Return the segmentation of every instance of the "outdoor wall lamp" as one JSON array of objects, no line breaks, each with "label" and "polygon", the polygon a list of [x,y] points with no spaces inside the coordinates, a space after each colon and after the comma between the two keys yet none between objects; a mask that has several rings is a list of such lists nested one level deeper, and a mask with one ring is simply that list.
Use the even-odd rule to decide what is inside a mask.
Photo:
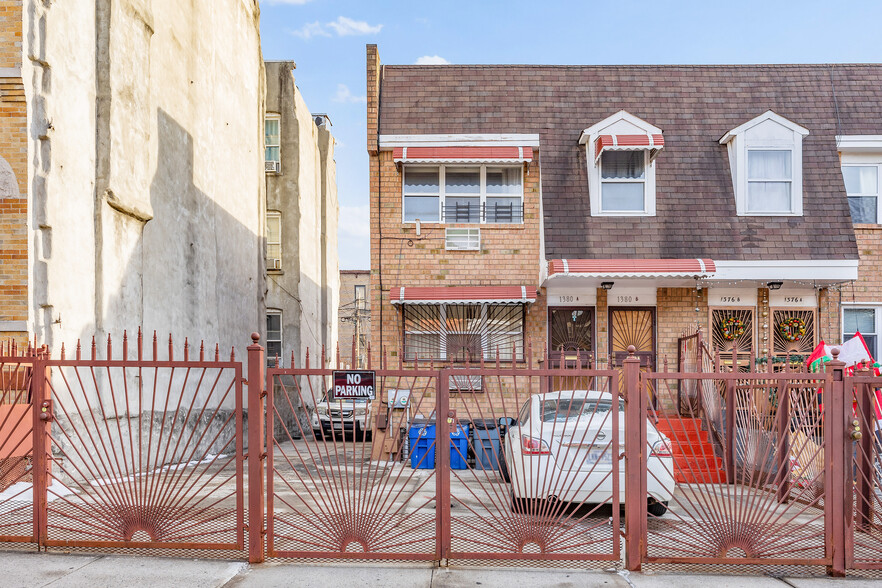
[{"label": "outdoor wall lamp", "polygon": [[777,290],[781,288],[783,284],[783,282],[779,281],[772,281],[767,283],[767,287],[771,290]]},{"label": "outdoor wall lamp", "polygon": [[604,290],[609,290],[613,287],[614,283],[615,282],[602,282],[600,287]]}]

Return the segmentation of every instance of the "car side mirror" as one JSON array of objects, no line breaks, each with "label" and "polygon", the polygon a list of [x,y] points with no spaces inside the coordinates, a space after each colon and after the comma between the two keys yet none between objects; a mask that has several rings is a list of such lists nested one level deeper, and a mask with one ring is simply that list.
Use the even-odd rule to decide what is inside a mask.
[{"label": "car side mirror", "polygon": [[511,417],[501,417],[497,420],[499,428],[504,428],[513,426],[517,425],[517,420]]}]

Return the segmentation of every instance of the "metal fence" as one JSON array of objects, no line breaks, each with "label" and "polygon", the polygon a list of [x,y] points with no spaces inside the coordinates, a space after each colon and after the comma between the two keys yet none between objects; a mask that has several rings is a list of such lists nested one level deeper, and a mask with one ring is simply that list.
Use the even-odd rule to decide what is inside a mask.
[{"label": "metal fence", "polygon": [[268,368],[256,334],[248,348],[246,405],[242,362],[200,349],[160,355],[156,336],[147,350],[139,334],[132,353],[125,338],[116,357],[109,340],[102,359],[94,342],[85,354],[78,346],[73,358],[50,359],[46,350],[0,348],[0,540],[56,547],[228,550],[257,563],[267,558],[420,559],[445,564],[470,561],[533,565],[556,561],[619,563],[632,570],[658,563],[826,566],[830,574],[843,575],[850,569],[882,569],[882,379],[860,371],[852,378],[835,358],[822,373],[744,370],[704,358],[677,372],[643,370],[632,353],[620,369],[598,370],[581,361],[547,370],[519,361],[437,366],[429,362],[368,365],[376,393],[372,399],[352,400],[334,397],[334,368],[325,356]]}]

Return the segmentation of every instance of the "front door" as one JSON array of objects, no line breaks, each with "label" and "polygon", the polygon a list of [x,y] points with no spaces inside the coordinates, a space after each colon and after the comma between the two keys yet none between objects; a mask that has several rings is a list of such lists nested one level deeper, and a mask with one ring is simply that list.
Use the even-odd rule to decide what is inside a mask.
[{"label": "front door", "polygon": [[577,360],[581,360],[582,366],[587,366],[591,355],[594,351],[594,307],[550,307],[548,311],[548,327],[550,368],[573,367],[577,366]]},{"label": "front door", "polygon": [[640,360],[641,369],[655,370],[655,308],[649,307],[629,307],[627,308],[609,308],[609,339],[610,361],[611,367],[621,367],[623,361],[628,355],[628,346],[633,345],[636,349],[636,355]]}]

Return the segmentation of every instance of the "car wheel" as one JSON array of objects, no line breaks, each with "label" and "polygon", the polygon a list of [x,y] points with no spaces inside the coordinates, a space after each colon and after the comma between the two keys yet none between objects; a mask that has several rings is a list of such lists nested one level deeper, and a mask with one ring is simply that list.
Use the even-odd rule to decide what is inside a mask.
[{"label": "car wheel", "polygon": [[647,509],[649,514],[653,516],[658,517],[663,516],[667,512],[668,508],[668,502],[662,502],[650,499],[648,503]]},{"label": "car wheel", "polygon": [[500,447],[498,458],[499,473],[502,479],[506,483],[511,483],[510,475],[505,457],[505,447],[503,442]]},{"label": "car wheel", "polygon": [[516,497],[512,492],[510,502],[511,511],[514,513],[523,514],[529,512],[529,505],[531,501],[529,499]]}]

